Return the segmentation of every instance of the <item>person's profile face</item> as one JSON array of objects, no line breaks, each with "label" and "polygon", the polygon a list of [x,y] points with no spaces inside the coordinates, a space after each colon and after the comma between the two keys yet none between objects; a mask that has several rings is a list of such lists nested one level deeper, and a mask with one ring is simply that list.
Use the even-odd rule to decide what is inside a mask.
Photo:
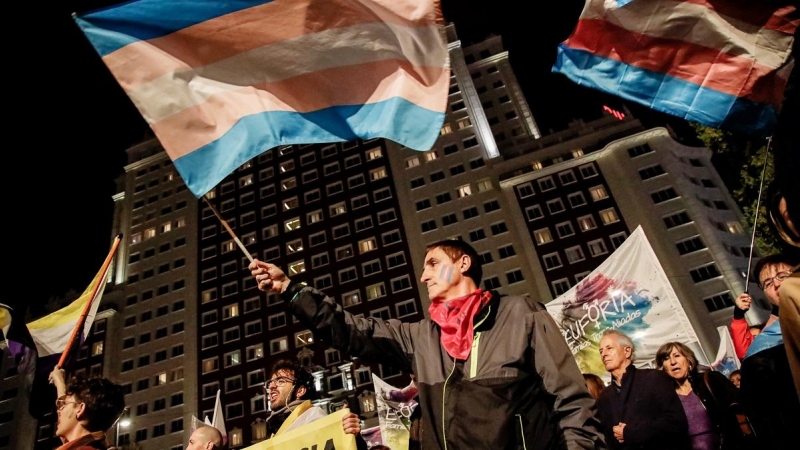
[{"label": "person's profile face", "polygon": [[444,302],[460,296],[459,285],[464,276],[461,271],[461,260],[465,255],[453,262],[448,254],[441,248],[435,248],[426,253],[423,272],[420,281],[426,285],[430,302]]},{"label": "person's profile face", "polygon": [[613,336],[605,336],[600,340],[599,347],[599,351],[601,359],[606,370],[610,372],[625,367],[626,361],[630,355],[630,348],[621,346]]},{"label": "person's profile face", "polygon": [[730,380],[737,388],[740,388],[741,376],[741,374],[740,373],[736,373],[731,375]]}]

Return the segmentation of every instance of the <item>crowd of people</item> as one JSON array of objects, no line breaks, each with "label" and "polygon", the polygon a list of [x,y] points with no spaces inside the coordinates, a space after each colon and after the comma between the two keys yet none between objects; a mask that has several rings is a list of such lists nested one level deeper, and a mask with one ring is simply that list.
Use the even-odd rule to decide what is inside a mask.
[{"label": "crowd of people", "polygon": [[[690,450],[782,449],[792,447],[791,425],[800,422],[800,393],[789,366],[798,356],[782,338],[780,316],[784,282],[798,273],[798,262],[783,255],[762,258],[756,267],[758,283],[775,310],[764,324],[748,323],[744,315],[753,302],[747,293],[737,297],[731,325],[736,353],[742,359],[741,370],[730,374],[730,378],[701,365],[692,349],[682,342],[665,342],[656,353],[653,369],[634,364],[636,348],[632,338],[616,328],[605,329],[599,339],[599,357],[611,380],[607,385],[597,374],[582,374],[558,327],[542,303],[525,296],[502,296],[478,287],[483,274],[479,256],[470,245],[460,240],[443,240],[427,246],[421,279],[431,300],[430,318],[414,323],[358,317],[346,312],[335,300],[305,283],[294,283],[278,266],[255,259],[249,268],[261,291],[278,293],[298,320],[305,324],[321,342],[364,361],[394,365],[415,377],[420,413],[415,448],[514,449],[683,449]],[[125,410],[122,387],[104,378],[74,379],[67,385],[63,370],[56,366],[50,377],[57,394],[57,435],[63,443],[57,450],[107,449],[105,433]],[[327,415],[312,403],[316,394],[310,373],[290,359],[276,362],[264,387],[271,408],[265,420],[269,439]],[[225,442],[217,429],[203,425],[192,432],[187,449],[223,449]],[[342,432],[355,435],[358,449],[366,449],[359,416],[351,412],[342,417]]]}]

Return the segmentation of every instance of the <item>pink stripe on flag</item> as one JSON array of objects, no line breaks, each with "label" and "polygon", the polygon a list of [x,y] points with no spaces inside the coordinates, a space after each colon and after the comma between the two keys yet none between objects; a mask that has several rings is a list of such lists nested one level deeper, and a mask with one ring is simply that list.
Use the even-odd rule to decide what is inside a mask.
[{"label": "pink stripe on flag", "polygon": [[[373,63],[356,66],[338,67],[277,82],[252,87],[248,86],[211,96],[206,102],[184,110],[151,125],[170,157],[174,160],[210,143],[221,137],[243,117],[263,112],[276,111],[310,112],[338,105],[370,104],[396,97],[402,98],[433,111],[439,111],[442,107],[438,93],[448,90],[450,79],[449,68],[426,68],[427,78],[436,79],[433,85],[424,85],[414,78],[414,72],[422,69],[411,67],[402,61],[378,61]],[[359,82],[353,83],[356,78]]]},{"label": "pink stripe on flag", "polygon": [[[584,50],[599,56],[623,62],[638,67],[682,79],[721,92],[761,103],[766,103],[777,106],[781,103],[786,80],[780,76],[779,72],[755,62],[752,58],[727,55],[715,49],[676,40],[638,34],[603,20],[590,20],[582,19],[565,44],[572,48]],[[605,38],[614,35],[614,40]]]},{"label": "pink stripe on flag", "polygon": [[[391,24],[401,27],[415,28],[436,27],[435,7],[416,20],[406,19],[381,10],[347,0],[326,0],[324,6],[307,0],[291,0],[287,1],[275,1],[216,18],[159,38],[130,44],[104,57],[105,64],[111,69],[125,67],[126,79],[135,81],[122,86],[127,90],[134,90],[138,84],[150,81],[160,76],[177,71],[201,67],[266,46],[307,35],[319,33],[329,30],[365,24]],[[262,17],[276,17],[281,19],[270,21],[270,26],[266,27]],[[137,63],[144,58],[148,64]],[[354,9],[360,5],[362,9]]]}]

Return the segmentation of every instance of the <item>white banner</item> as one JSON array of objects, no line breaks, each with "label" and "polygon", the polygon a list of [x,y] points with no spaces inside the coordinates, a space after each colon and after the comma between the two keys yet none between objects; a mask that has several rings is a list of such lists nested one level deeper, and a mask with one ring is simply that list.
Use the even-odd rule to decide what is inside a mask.
[{"label": "white banner", "polygon": [[665,273],[640,226],[596,269],[571,289],[547,304],[547,309],[559,326],[582,372],[596,374],[608,380],[609,376],[603,366],[598,353],[600,336],[606,328],[618,329],[630,337],[635,345],[635,366],[640,367],[652,367],[658,346],[670,341],[682,342],[694,350],[701,364],[708,364],[697,337]]}]

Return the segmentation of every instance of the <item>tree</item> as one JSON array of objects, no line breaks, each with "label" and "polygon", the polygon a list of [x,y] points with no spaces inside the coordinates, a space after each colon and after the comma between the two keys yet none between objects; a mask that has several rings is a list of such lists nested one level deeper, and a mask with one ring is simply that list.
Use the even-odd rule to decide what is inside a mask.
[{"label": "tree", "polygon": [[[730,132],[692,123],[698,139],[713,152],[712,162],[738,205],[745,219],[746,229],[753,230],[759,196],[761,192],[761,201],[756,225],[755,254],[766,255],[785,251],[787,244],[778,236],[768,218],[766,205],[771,186],[774,180],[774,163],[768,140],[749,138]],[[762,188],[762,172],[764,180]]]}]

